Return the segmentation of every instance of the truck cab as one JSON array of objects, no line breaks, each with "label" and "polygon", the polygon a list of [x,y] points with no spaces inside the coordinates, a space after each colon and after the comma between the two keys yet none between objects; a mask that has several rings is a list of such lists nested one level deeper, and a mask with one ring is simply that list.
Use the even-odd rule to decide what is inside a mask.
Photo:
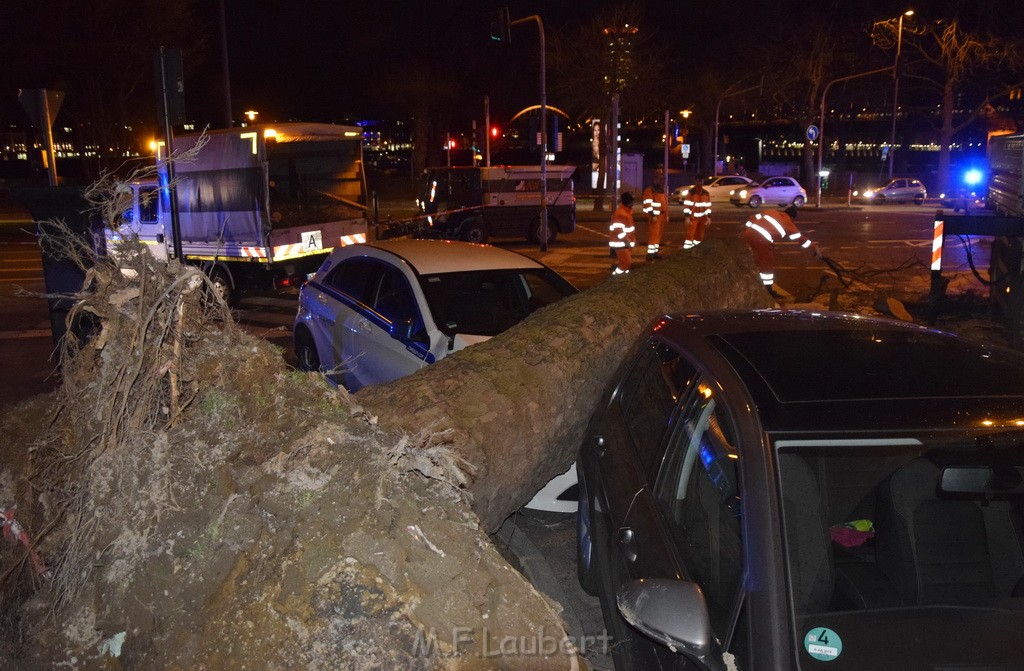
[{"label": "truck cab", "polygon": [[[424,171],[418,203],[425,220],[424,235],[428,237],[458,238],[470,242],[482,243],[493,237],[524,237],[533,243],[541,240],[541,170],[539,166],[497,166],[493,167],[453,167],[429,168]],[[548,220],[548,242],[553,242],[558,233],[568,234],[574,231],[576,222],[575,197],[572,179],[574,166],[552,166],[546,167],[546,197]]]}]

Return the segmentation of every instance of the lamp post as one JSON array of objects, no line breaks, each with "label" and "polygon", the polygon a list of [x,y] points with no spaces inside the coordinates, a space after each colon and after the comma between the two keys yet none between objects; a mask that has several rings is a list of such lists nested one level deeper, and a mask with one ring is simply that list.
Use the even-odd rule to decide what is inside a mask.
[{"label": "lamp post", "polygon": [[498,20],[496,26],[496,34],[492,34],[492,38],[499,42],[510,43],[510,32],[511,26],[532,22],[536,23],[539,34],[540,66],[540,118],[541,140],[540,175],[541,186],[540,223],[539,229],[540,237],[540,251],[548,252],[548,239],[549,235],[548,222],[547,187],[547,169],[548,135],[546,125],[547,108],[546,95],[546,66],[545,55],[546,47],[544,26],[540,15],[534,15],[514,20],[510,20],[508,8],[500,8],[498,14]]},{"label": "lamp post", "polygon": [[824,87],[821,98],[819,122],[818,152],[817,171],[817,198],[816,207],[821,208],[821,179],[823,158],[824,134],[824,121],[825,101],[826,95],[831,86],[836,83],[890,71],[894,67],[886,67],[858,74],[843,77],[832,80]]},{"label": "lamp post", "polygon": [[895,153],[896,123],[898,111],[899,67],[899,63],[901,52],[901,43],[903,22],[904,16],[909,17],[914,14],[914,10],[907,10],[898,17],[897,40],[897,46],[893,70],[894,87],[891,135],[889,149],[889,159],[888,174],[890,181],[893,176],[894,159]]}]

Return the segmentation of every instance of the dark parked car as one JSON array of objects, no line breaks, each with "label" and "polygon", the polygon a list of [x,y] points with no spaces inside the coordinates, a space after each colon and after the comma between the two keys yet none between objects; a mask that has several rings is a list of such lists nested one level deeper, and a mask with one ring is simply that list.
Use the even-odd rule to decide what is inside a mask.
[{"label": "dark parked car", "polygon": [[1024,354],[984,346],[949,334],[897,322],[835,313],[761,311],[663,317],[652,324],[607,391],[590,425],[578,459],[580,485],[578,567],[581,586],[600,597],[618,668],[752,669],[1024,669]]}]

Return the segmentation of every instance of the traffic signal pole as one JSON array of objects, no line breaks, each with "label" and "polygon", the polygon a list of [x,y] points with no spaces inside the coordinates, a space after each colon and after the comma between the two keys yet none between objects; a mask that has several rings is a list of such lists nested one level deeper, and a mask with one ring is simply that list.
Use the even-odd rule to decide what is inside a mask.
[{"label": "traffic signal pole", "polygon": [[511,40],[510,33],[510,26],[534,22],[537,26],[539,35],[540,67],[540,100],[541,153],[540,160],[541,186],[540,223],[539,229],[540,245],[540,251],[548,252],[548,234],[547,169],[548,137],[546,121],[547,116],[546,93],[546,50],[545,33],[542,20],[539,15],[533,15],[512,21],[507,8],[499,8],[498,13],[498,20],[495,26],[496,30],[492,35],[492,39],[508,44]]}]

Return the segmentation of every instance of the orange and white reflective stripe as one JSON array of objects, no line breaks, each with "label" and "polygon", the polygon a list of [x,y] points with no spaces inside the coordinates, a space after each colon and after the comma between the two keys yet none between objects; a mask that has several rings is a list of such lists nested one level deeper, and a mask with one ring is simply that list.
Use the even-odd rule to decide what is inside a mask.
[{"label": "orange and white reflective stripe", "polygon": [[[303,243],[292,243],[294,244],[280,245],[273,248],[273,259],[280,260],[318,254],[322,254],[330,250],[322,249],[307,249]],[[366,241],[366,234],[355,234],[340,236],[338,246],[345,246],[362,243]],[[261,253],[258,256],[265,256],[261,248],[245,248],[248,249],[260,249]],[[243,257],[248,255],[243,253]]]},{"label": "orange and white reflective stripe", "polygon": [[[297,244],[284,245],[278,246],[274,248],[273,253],[274,258],[277,259],[300,256],[305,252],[303,243],[295,243]],[[324,250],[313,250],[318,253]]]},{"label": "orange and white reflective stripe", "polygon": [[767,221],[774,229],[777,233],[777,237],[779,240],[783,239],[786,235],[785,229],[780,222],[771,216],[766,214],[758,214],[755,218],[763,219]]},{"label": "orange and white reflective stripe", "polygon": [[942,253],[944,238],[944,220],[936,219],[933,225],[933,240],[932,249],[931,270],[940,272],[942,264]]},{"label": "orange and white reflective stripe", "polygon": [[695,201],[693,204],[694,209],[692,217],[697,218],[711,215],[711,203],[707,201]]},{"label": "orange and white reflective stripe", "polygon": [[647,254],[650,255],[658,254],[660,251],[660,245],[656,243],[649,243],[647,247]]},{"label": "orange and white reflective stripe", "polygon": [[651,198],[645,198],[643,201],[642,211],[647,214],[651,214],[654,210],[654,200]]},{"label": "orange and white reflective stripe", "polygon": [[768,272],[761,272],[759,274],[762,282],[764,286],[772,286],[774,282],[774,273]]},{"label": "orange and white reflective stripe", "polygon": [[241,256],[247,258],[266,258],[266,252],[264,248],[260,247],[241,247],[239,251]]},{"label": "orange and white reflective stripe", "polygon": [[[623,248],[627,246],[627,236],[635,231],[635,227],[632,226],[628,227],[622,222],[612,221],[609,228],[610,232],[609,246],[613,248]],[[635,243],[629,242],[628,246],[632,247]]]},{"label": "orange and white reflective stripe", "polygon": [[[774,239],[770,232],[762,226],[755,222],[748,220],[744,225],[764,237],[768,242],[773,243]],[[756,216],[760,218],[761,214]]]},{"label": "orange and white reflective stripe", "polygon": [[366,234],[361,233],[357,234],[340,236],[339,241],[339,246],[345,246],[364,243],[366,242]]}]

